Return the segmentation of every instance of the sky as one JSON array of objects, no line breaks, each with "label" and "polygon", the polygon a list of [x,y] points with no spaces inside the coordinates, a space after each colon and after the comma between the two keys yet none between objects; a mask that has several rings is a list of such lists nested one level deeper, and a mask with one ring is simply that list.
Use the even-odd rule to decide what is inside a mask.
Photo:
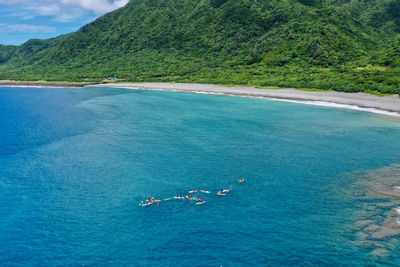
[{"label": "sky", "polygon": [[19,45],[30,39],[45,39],[59,36],[59,35],[72,32],[76,30],[100,16],[123,6],[130,0],[0,0],[0,44],[11,45]]}]

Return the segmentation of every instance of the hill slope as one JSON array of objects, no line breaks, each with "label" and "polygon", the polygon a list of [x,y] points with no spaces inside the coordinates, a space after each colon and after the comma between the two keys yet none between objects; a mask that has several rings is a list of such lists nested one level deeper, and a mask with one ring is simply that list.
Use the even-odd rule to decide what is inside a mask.
[{"label": "hill slope", "polygon": [[224,83],[305,87],[351,91],[375,90],[386,93],[395,93],[400,91],[398,38],[400,6],[396,0],[249,0],[132,0],[125,7],[105,15],[74,33],[47,40],[32,40],[18,47],[0,46],[0,79],[7,79],[80,81],[84,80],[99,81],[108,76],[114,76],[131,81],[187,81],[211,83]]}]

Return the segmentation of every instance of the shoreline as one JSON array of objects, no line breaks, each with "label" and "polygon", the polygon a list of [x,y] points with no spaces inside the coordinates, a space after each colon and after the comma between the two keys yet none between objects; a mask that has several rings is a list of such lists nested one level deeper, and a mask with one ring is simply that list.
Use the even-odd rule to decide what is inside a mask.
[{"label": "shoreline", "polygon": [[376,96],[363,93],[349,93],[333,91],[304,91],[290,88],[284,89],[258,89],[254,87],[241,87],[243,86],[232,87],[208,84],[184,83],[117,83],[115,84],[104,84],[88,85],[90,86],[128,89],[166,91],[177,92],[201,94],[227,95],[241,97],[261,98],[265,99],[306,104],[320,106],[324,106],[357,110],[391,116],[400,117],[400,99],[398,95],[382,96]]},{"label": "shoreline", "polygon": [[357,110],[395,117],[400,117],[400,99],[398,95],[382,96],[378,96],[362,93],[349,93],[333,91],[308,91],[291,88],[263,89],[259,89],[252,86],[228,86],[208,84],[186,83],[156,83],[152,82],[146,83],[107,83],[103,84],[95,83],[79,83],[57,82],[26,82],[4,81],[0,81],[0,86],[19,87],[56,88],[70,88],[101,87],[144,90],[166,91],[199,94],[222,95],[241,97],[258,98],[279,101],[298,103],[318,106],[322,106]]},{"label": "shoreline", "polygon": [[95,83],[78,83],[58,82],[25,82],[5,81],[0,81],[0,86],[11,87],[28,87],[49,88],[72,88],[70,87],[76,88],[83,87],[91,85],[98,85]]}]

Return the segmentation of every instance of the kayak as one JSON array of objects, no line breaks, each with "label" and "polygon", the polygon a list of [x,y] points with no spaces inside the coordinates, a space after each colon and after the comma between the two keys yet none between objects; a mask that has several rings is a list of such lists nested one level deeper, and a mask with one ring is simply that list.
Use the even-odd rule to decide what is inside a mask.
[{"label": "kayak", "polygon": [[187,193],[194,193],[200,191],[198,190],[192,190]]},{"label": "kayak", "polygon": [[167,199],[163,199],[163,201],[168,201],[174,199],[172,198],[165,198]]},{"label": "kayak", "polygon": [[219,192],[218,192],[217,195],[223,196],[227,195]]},{"label": "kayak", "polygon": [[231,191],[233,189],[226,189],[222,190],[223,193],[227,193]]},{"label": "kayak", "polygon": [[237,182],[241,183],[245,181],[245,179],[241,179]]},{"label": "kayak", "polygon": [[192,200],[192,197],[188,195],[186,195],[186,198],[190,200]]},{"label": "kayak", "polygon": [[206,201],[201,201],[199,202],[198,202],[195,204],[200,205],[206,203]]},{"label": "kayak", "polygon": [[143,207],[148,206],[153,204],[153,202],[147,202],[149,203],[142,204],[139,206]]},{"label": "kayak", "polygon": [[175,199],[184,199],[186,197],[174,196],[176,197],[172,197]]},{"label": "kayak", "polygon": [[204,190],[200,190],[200,192],[208,194],[210,194],[210,191]]},{"label": "kayak", "polygon": [[154,203],[158,203],[162,201],[160,200],[153,200],[150,202]]}]

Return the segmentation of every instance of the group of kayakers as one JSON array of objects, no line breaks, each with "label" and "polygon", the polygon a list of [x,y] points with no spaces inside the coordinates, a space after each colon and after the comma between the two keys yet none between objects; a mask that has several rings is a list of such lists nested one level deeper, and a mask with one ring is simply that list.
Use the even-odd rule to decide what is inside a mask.
[{"label": "group of kayakers", "polygon": [[[174,199],[186,199],[194,201],[196,201],[196,204],[199,205],[206,203],[206,201],[197,196],[193,196],[189,195],[190,194],[198,193],[199,192],[207,194],[208,194],[212,193],[210,191],[204,190],[193,189],[193,190],[188,191],[188,195],[184,196],[182,195],[178,195],[171,198],[167,198],[162,200],[155,199],[154,197],[149,198],[144,201],[139,201],[139,206],[143,206],[142,207],[151,205],[155,203],[159,204],[163,201],[168,201]],[[228,193],[232,191],[232,187],[227,189],[223,189],[219,190],[216,194],[220,196],[224,196],[228,194]],[[242,183],[246,180],[244,179],[240,179],[239,178],[238,183]]]}]

